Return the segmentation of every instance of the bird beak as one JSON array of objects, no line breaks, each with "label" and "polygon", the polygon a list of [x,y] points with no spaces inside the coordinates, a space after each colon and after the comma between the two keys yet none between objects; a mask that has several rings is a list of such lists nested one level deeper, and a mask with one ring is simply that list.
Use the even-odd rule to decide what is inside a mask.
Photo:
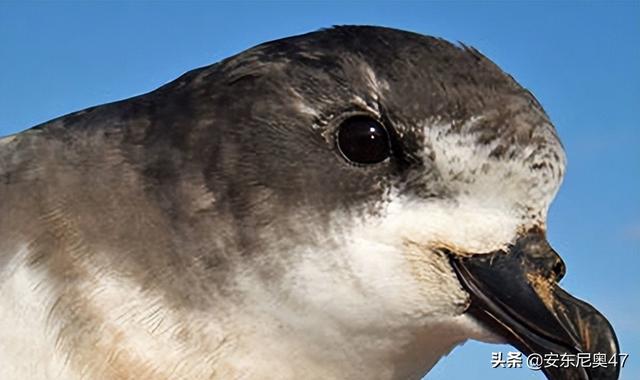
[{"label": "bird beak", "polygon": [[[531,354],[540,354],[543,360],[540,367],[550,380],[601,380],[618,379],[620,367],[609,363],[612,356],[619,360],[619,349],[615,332],[607,319],[592,306],[572,296],[559,287],[558,283],[565,271],[563,262],[548,244],[541,230],[532,230],[520,238],[510,249],[463,257],[459,255],[449,254],[451,263],[461,283],[470,294],[471,300],[468,312],[501,336],[531,359]],[[565,367],[558,359],[554,367],[544,359],[563,356],[571,358]],[[593,366],[595,354],[600,358],[606,357],[606,366]],[[579,363],[580,356],[589,358],[590,362]]]}]

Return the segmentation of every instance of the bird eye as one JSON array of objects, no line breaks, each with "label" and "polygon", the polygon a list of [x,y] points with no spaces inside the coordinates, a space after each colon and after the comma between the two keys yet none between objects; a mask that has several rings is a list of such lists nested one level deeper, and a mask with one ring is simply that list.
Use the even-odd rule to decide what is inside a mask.
[{"label": "bird eye", "polygon": [[380,123],[374,119],[366,116],[354,116],[343,121],[338,130],[337,137],[337,144],[340,151],[345,158],[355,163],[364,164],[371,164],[378,163],[384,160],[391,155],[390,140],[389,135],[386,128]]}]

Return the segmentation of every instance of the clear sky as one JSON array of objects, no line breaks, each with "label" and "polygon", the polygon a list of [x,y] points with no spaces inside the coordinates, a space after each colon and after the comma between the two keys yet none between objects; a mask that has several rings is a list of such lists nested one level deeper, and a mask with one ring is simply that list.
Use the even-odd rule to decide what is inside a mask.
[{"label": "clear sky", "polygon": [[[353,2],[349,3],[150,3],[17,3],[0,1],[0,135],[9,134],[79,109],[147,92],[191,69],[211,63],[265,41],[339,24],[373,24],[405,29],[474,45],[535,94],[555,123],[568,153],[569,166],[564,184],[551,210],[548,224],[550,240],[569,268],[562,285],[572,293],[594,304],[614,323],[623,351],[631,354],[621,378],[640,379],[640,297],[640,126],[637,119],[640,108],[640,2],[484,3]],[[429,379],[542,379],[543,375],[524,369],[490,369],[491,351],[514,351],[510,347],[469,342],[445,357],[429,375]]]}]

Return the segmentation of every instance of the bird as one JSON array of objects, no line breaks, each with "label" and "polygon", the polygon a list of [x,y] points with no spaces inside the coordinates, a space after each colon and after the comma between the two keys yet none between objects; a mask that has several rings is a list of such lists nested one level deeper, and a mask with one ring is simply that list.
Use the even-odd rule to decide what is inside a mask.
[{"label": "bird", "polygon": [[[511,344],[525,354],[618,354],[615,330],[600,311],[564,291],[559,284],[567,269],[546,238],[547,211],[564,177],[566,156],[555,128],[535,96],[471,45],[386,27],[345,25],[263,43],[211,65],[194,70],[146,94],[72,113],[0,139],[0,379],[421,379],[444,356],[468,340]],[[549,379],[618,379],[619,367],[599,368],[541,368]]]}]

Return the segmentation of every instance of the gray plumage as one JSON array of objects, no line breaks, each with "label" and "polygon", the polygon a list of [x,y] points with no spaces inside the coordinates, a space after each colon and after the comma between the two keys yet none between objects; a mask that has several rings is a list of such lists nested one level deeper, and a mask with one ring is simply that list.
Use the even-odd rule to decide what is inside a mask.
[{"label": "gray plumage", "polygon": [[[563,174],[564,155],[552,125],[534,97],[475,49],[416,34],[378,27],[339,27],[262,44],[213,65],[195,70],[148,94],[80,111],[35,127],[0,141],[0,273],[17,260],[43,278],[54,300],[41,311],[55,321],[56,350],[66,355],[71,372],[107,378],[255,378],[256,373],[235,361],[240,355],[243,305],[250,303],[243,293],[245,274],[275,305],[296,303],[301,316],[317,313],[296,297],[290,268],[301,268],[310,253],[341,252],[350,236],[344,222],[382,217],[395,196],[445,203],[470,194],[477,177],[494,172],[493,165],[512,164],[529,174],[501,172],[496,187],[524,189],[527,194],[510,204],[524,225],[544,223],[546,208]],[[108,325],[92,303],[102,287],[87,285],[102,277],[133,284],[133,289],[156,300],[147,304],[185,316],[209,313],[224,336],[200,358],[211,370],[188,368],[198,355],[185,348],[191,359],[177,359],[173,374],[156,361],[137,356],[123,344],[102,342]],[[336,131],[342,121],[354,114],[368,115],[390,128],[392,156],[378,165],[358,165],[346,161],[336,147]],[[396,352],[381,364],[390,369],[379,378],[420,377],[433,363],[416,363],[429,343],[402,341],[411,352]],[[365,368],[377,368],[366,359],[376,355],[356,352],[345,354],[354,368],[325,365],[300,367],[281,376],[353,377]],[[479,155],[458,171],[460,158],[440,154],[439,139],[455,141],[458,136],[471,136]],[[167,326],[149,310],[149,320],[175,331],[175,339],[187,348],[197,344],[202,325]],[[459,286],[452,293],[451,316],[462,314],[469,302]],[[368,285],[355,274],[341,280],[366,295]],[[339,273],[352,264],[332,256],[326,264]],[[274,352],[273,362],[286,366],[286,357]],[[391,337],[410,335],[410,328],[398,334],[393,326]],[[449,267],[443,276],[449,281],[456,279]],[[451,347],[469,337],[463,334],[451,342]],[[309,345],[317,344],[310,332]],[[336,212],[350,217],[338,220]]]}]

